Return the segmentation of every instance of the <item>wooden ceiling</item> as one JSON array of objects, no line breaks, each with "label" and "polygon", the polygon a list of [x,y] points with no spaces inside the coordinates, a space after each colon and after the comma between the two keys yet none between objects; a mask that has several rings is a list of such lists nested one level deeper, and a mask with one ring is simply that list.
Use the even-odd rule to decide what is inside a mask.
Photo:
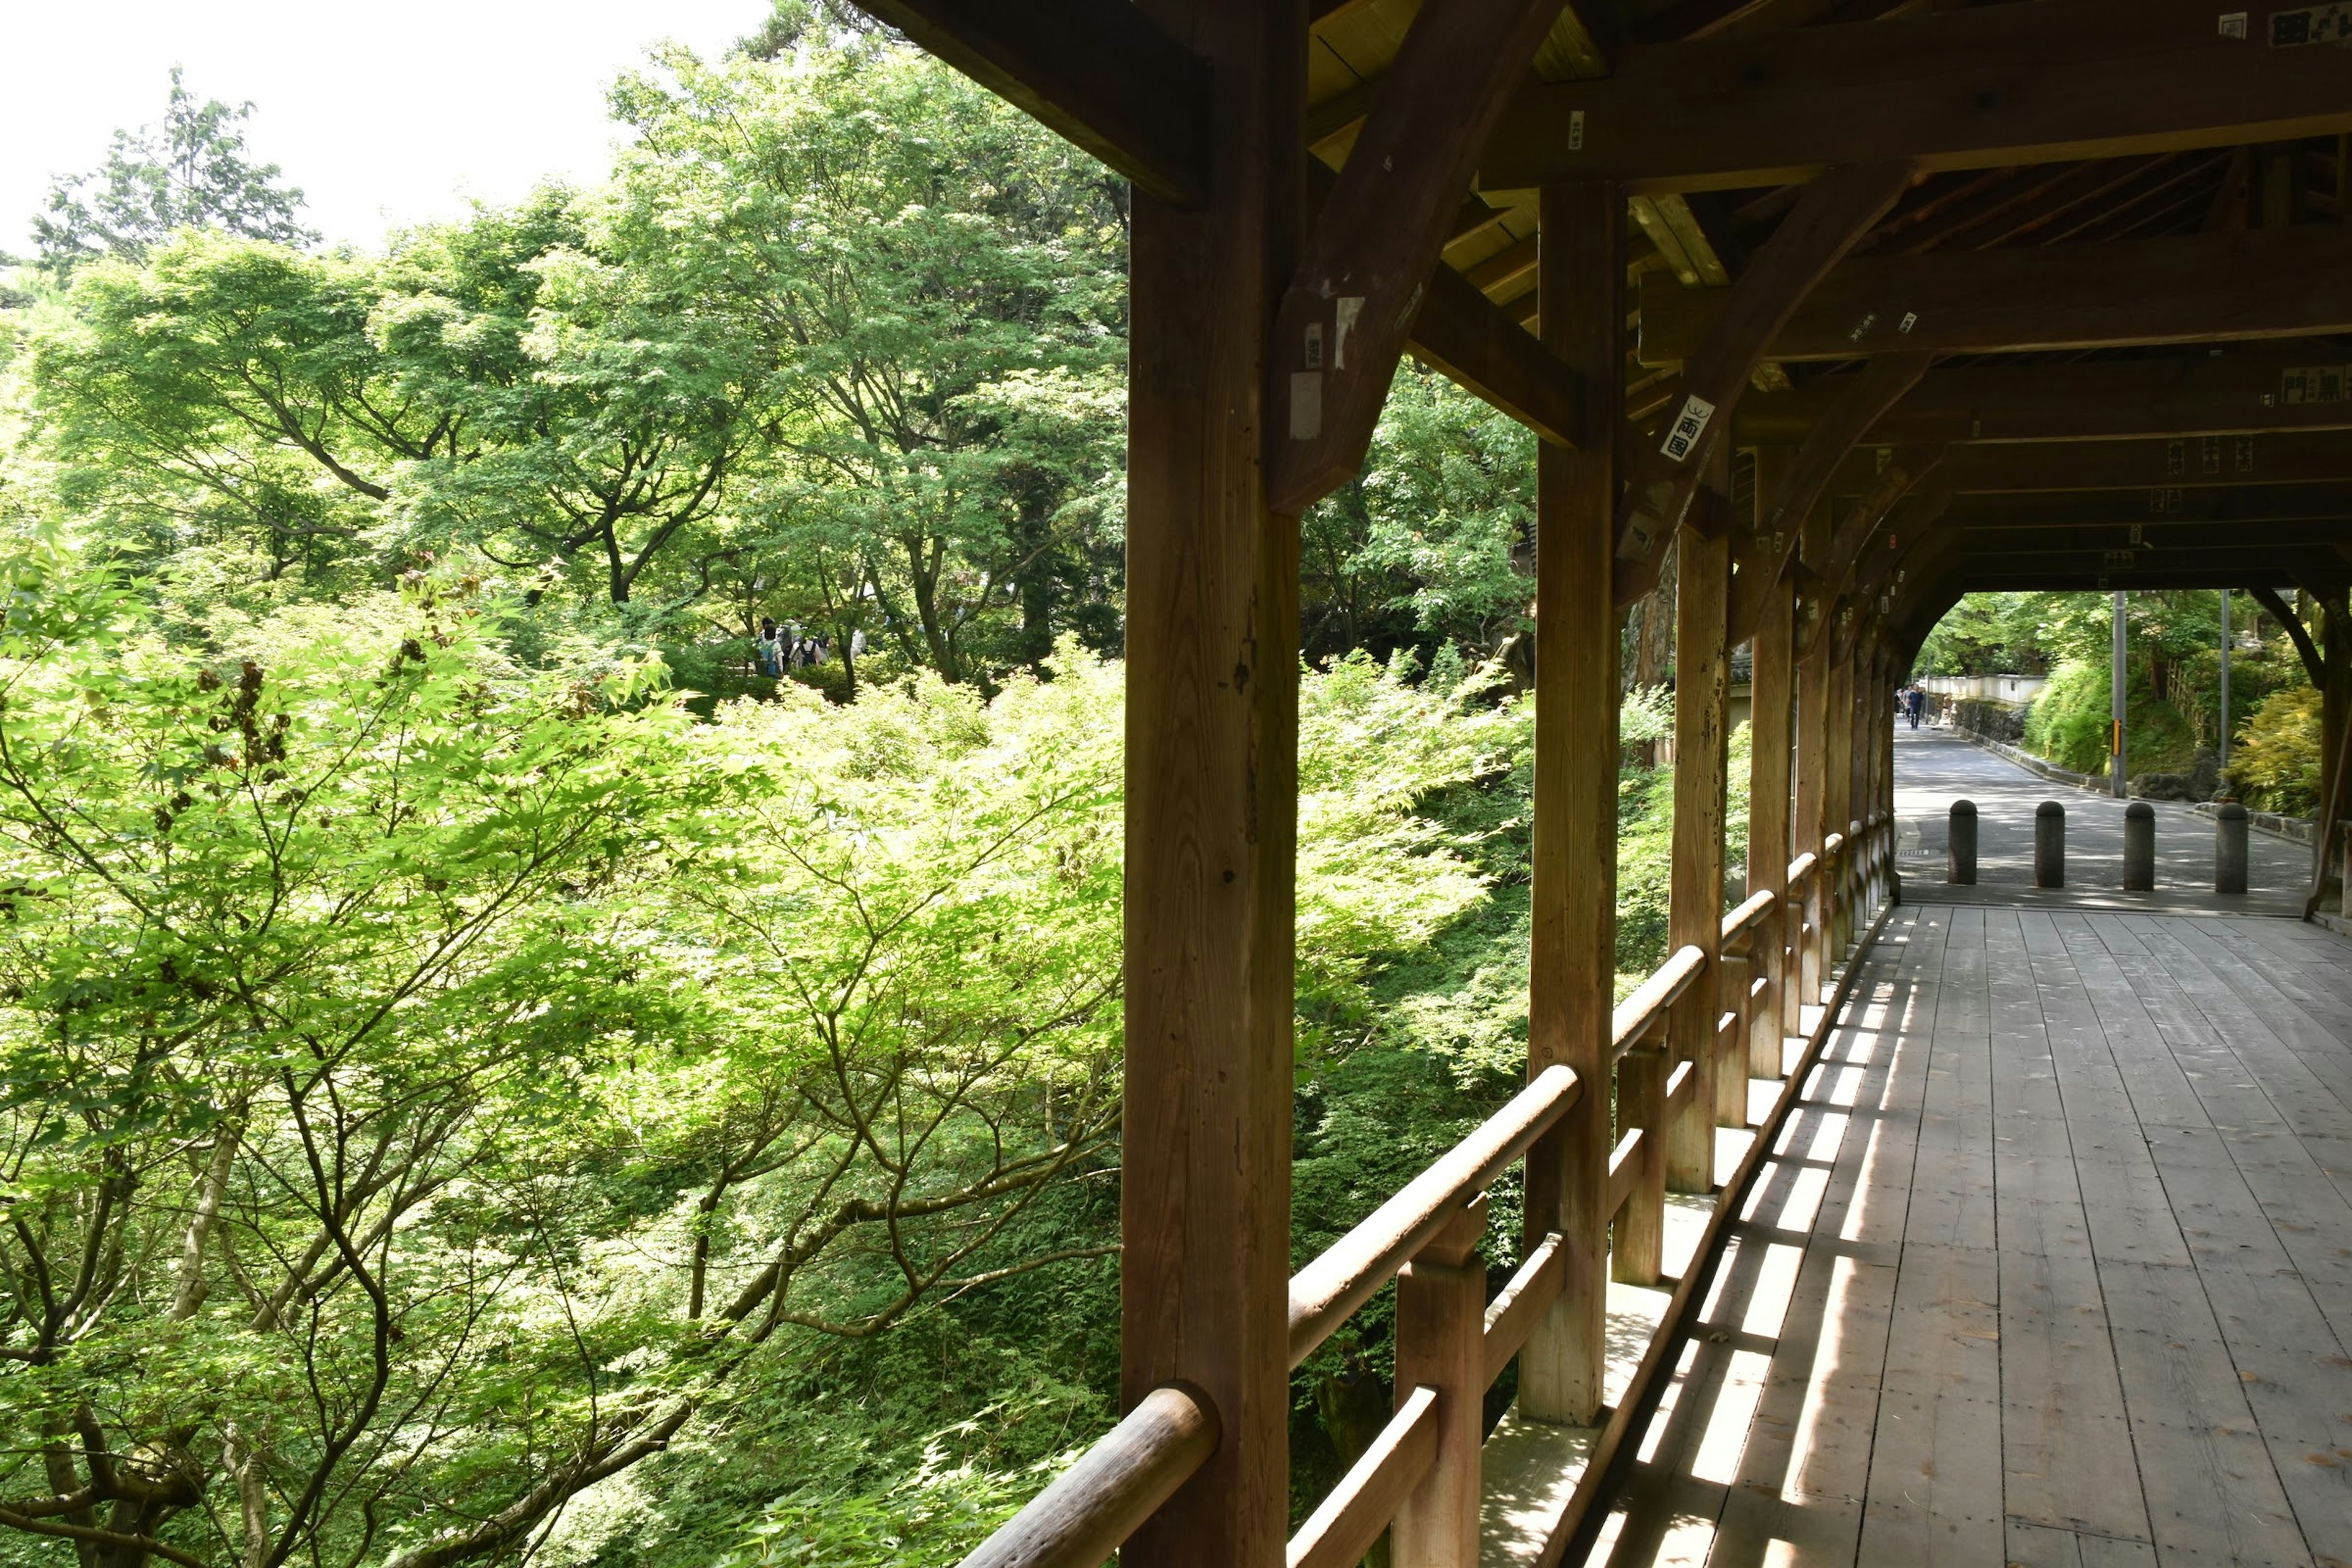
[{"label": "wooden ceiling", "polygon": [[[1736,402],[1728,426],[1740,446],[1806,447],[1781,500],[1839,516],[1845,561],[1916,560],[1937,587],[2041,573],[2052,587],[2113,582],[2169,552],[2166,578],[2273,573],[2336,592],[2352,573],[2352,502],[2288,540],[2263,510],[2281,475],[2337,477],[2352,447],[2352,15],[2344,4],[2231,10],[2225,0],[1570,0],[1541,33],[1489,31],[1490,56],[1432,65],[1427,50],[1462,49],[1485,17],[1421,26],[1420,0],[1308,0],[1305,132],[1321,216],[1312,244],[1379,250],[1391,230],[1427,227],[1443,258],[1411,308],[1410,351],[1556,441],[1592,441],[1580,380],[1536,342],[1539,189],[1549,183],[1614,179],[1627,197],[1629,342],[1619,436],[1629,462],[1620,550],[1620,603],[1654,574],[1661,521],[1682,518],[1690,480],[1670,496],[1654,447],[1695,381]],[[1087,0],[861,0],[1159,193],[1181,201],[1202,189],[1205,101],[1182,47],[1150,22],[1153,6]],[[1385,211],[1377,183],[1339,177],[1368,134],[1402,189],[1445,191],[1402,124],[1431,109],[1431,85],[1477,79],[1495,106],[1451,208]],[[1727,356],[1709,344],[1754,264],[1802,247],[1777,237],[1832,209],[1821,174],[1834,168],[1852,187],[1839,234],[1769,340]],[[2105,489],[2160,530],[2126,544],[2028,554],[1942,517],[1991,497],[2021,523],[2073,517],[2056,497]],[[1302,506],[1353,468],[1346,440],[1325,440],[1313,464],[1269,484],[1276,508]],[[1900,565],[1823,589],[1893,601],[1920,574]],[[2093,443],[2074,458],[1978,457],[2010,443]],[[2165,510],[2183,490],[2241,496],[2226,514]],[[1293,291],[1276,340],[1328,308]],[[1377,113],[1394,82],[1411,113]],[[1890,205],[1873,170],[1901,181]],[[1370,438],[1363,409],[1339,417]]]}]

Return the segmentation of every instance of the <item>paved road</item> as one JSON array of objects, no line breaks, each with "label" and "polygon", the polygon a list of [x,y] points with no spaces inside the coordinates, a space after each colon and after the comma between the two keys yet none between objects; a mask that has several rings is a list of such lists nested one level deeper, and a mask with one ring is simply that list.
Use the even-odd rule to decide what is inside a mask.
[{"label": "paved road", "polygon": [[[1898,726],[1895,736],[1895,797],[1899,826],[1897,854],[1906,898],[1922,900],[2298,914],[2312,870],[2308,847],[2259,833],[2250,833],[2250,894],[2240,900],[2212,895],[2214,824],[2182,805],[2157,801],[2157,894],[2124,894],[2121,889],[2124,802],[2050,781],[1945,731]],[[2031,887],[2035,809],[2045,800],[2058,800],[2066,809],[2068,888],[2059,893],[2040,892]],[[1947,886],[1948,806],[1959,797],[1974,801],[1979,812],[1979,885],[1971,889]]]}]

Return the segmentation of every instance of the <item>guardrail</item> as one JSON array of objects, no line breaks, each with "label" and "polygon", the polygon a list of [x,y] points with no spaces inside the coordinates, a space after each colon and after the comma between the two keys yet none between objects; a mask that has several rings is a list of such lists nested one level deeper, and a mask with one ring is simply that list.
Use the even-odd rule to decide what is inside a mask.
[{"label": "guardrail", "polygon": [[[1475,1563],[1478,1553],[1482,1395],[1525,1345],[1568,1279],[1562,1235],[1548,1230],[1491,1302],[1475,1250],[1486,1229],[1487,1191],[1584,1093],[1608,1090],[1556,1064],[1294,1277],[1288,1290],[1288,1362],[1294,1369],[1384,1285],[1395,1279],[1396,1414],[1288,1542],[1287,1568],[1349,1568],[1388,1530],[1395,1568]],[[1755,1024],[1780,1013],[1767,1077],[1780,1076],[1780,1040],[1801,1016],[1801,997],[1815,998],[1857,909],[1891,888],[1893,819],[1880,811],[1790,863],[1785,894],[1761,889],[1723,918],[1718,955],[1683,946],[1613,1011],[1610,1059],[1617,1119],[1605,1199],[1624,1274],[1656,1279],[1664,1233],[1667,1138],[1675,1121],[1695,1110],[1697,1060],[1670,1061],[1667,1040],[1676,1008],[1714,1007],[1715,1120],[1743,1127]],[[1155,1389],[1076,1463],[965,1560],[965,1568],[1097,1568],[1215,1452],[1219,1423],[1202,1392],[1174,1383]],[[1626,1403],[1640,1404],[1646,1378],[1665,1362],[1654,1344]],[[1656,1333],[1671,1336],[1677,1321],[1671,1311]]]}]

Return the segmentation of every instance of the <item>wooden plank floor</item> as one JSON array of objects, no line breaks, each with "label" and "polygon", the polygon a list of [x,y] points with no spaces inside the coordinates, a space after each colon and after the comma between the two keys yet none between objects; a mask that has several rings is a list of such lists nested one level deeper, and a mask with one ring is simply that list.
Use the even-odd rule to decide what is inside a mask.
[{"label": "wooden plank floor", "polygon": [[1731,1237],[1715,1283],[1591,1564],[2106,1565],[2299,1564],[2352,1568],[2352,942],[2285,921],[1928,905],[1896,910]]}]

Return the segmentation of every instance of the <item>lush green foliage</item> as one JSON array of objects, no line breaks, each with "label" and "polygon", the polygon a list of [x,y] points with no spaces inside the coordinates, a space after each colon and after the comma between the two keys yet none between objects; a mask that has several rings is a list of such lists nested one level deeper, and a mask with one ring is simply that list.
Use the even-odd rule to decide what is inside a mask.
[{"label": "lush green foliage", "polygon": [[2269,811],[2310,816],[2318,810],[2323,762],[2323,702],[2319,690],[2308,686],[2278,690],[2263,700],[2252,715],[2231,760],[2231,776],[2246,803]]},{"label": "lush green foliage", "polygon": [[[1946,616],[1924,643],[1916,668],[1922,675],[2045,674],[2050,681],[2027,716],[2025,745],[2060,765],[2084,773],[2105,771],[2112,713],[2113,600],[2108,594],[2007,593],[1968,595]],[[2126,714],[2132,773],[2190,773],[2200,752],[2221,750],[2221,595],[2210,591],[2137,592],[2127,595]],[[2305,686],[2304,670],[2287,635],[2245,594],[2232,596],[2231,728],[2236,747],[2258,705],[2272,692]]]},{"label": "lush green foliage", "polygon": [[[331,253],[305,246],[296,195],[243,159],[236,111],[174,93],[163,128],[61,195],[57,244],[0,304],[0,1121],[10,1225],[0,1232],[0,1521],[114,1532],[119,1557],[238,1564],[950,1563],[1111,1418],[1117,1373],[1125,187],[963,79],[824,9],[786,5],[756,45],[717,63],[665,55],[613,91],[631,141],[610,181]],[[1532,439],[1438,376],[1404,367],[1360,479],[1307,520],[1300,743],[1296,1249],[1318,1251],[1500,1103],[1524,1074],[1531,708],[1486,657],[1526,621]],[[1384,1299],[1300,1373],[1296,1433],[1301,1497],[1326,1485],[1388,1393]],[[1662,956],[1672,773],[1624,768],[1622,984]],[[750,638],[767,615],[830,642],[824,663],[755,677]],[[1670,704],[1654,689],[1626,702],[1629,743],[1665,734]],[[68,1546],[0,1531],[0,1559],[56,1561]],[[1503,1200],[1487,1261],[1517,1259]]]}]

